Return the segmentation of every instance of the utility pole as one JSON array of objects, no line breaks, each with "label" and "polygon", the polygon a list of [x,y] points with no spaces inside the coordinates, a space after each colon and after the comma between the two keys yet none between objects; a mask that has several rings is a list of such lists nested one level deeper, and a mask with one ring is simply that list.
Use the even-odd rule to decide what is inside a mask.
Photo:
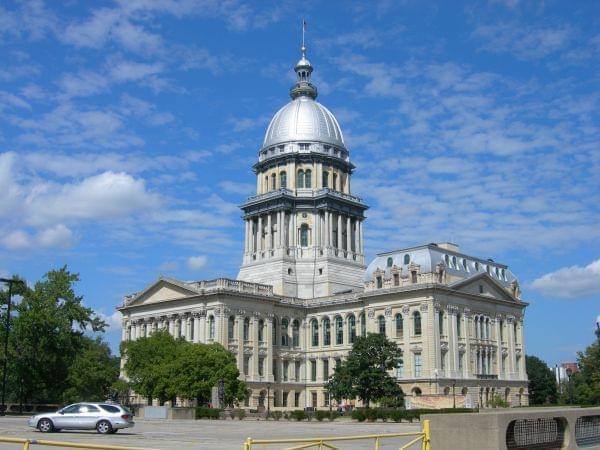
[{"label": "utility pole", "polygon": [[24,284],[22,280],[0,278],[0,282],[8,283],[8,288],[7,309],[5,325],[4,348],[3,371],[0,412],[0,416],[4,416],[6,413],[6,409],[5,398],[7,377],[8,355],[8,348],[10,327],[12,290],[13,284],[18,283]]}]

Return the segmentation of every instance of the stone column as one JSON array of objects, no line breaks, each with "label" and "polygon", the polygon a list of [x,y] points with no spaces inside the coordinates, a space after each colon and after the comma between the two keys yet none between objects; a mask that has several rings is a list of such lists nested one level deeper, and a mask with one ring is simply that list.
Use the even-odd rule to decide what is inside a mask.
[{"label": "stone column", "polygon": [[452,307],[454,308],[449,309],[449,333],[450,362],[450,368],[453,374],[452,376],[458,376],[458,360],[459,356],[458,347],[457,322],[457,312],[456,307]]},{"label": "stone column", "polygon": [[[316,211],[313,215],[313,222],[312,243],[311,243],[313,247],[318,247],[321,245],[320,238],[320,215],[319,211]],[[315,252],[317,251],[315,248]]]},{"label": "stone column", "polygon": [[128,321],[124,320],[122,322],[122,331],[121,336],[122,334],[121,341],[124,342],[128,340],[127,331],[128,325]]},{"label": "stone column", "polygon": [[324,215],[324,230],[325,246],[328,247],[331,245],[330,228],[330,212],[325,210]]},{"label": "stone column", "polygon": [[262,228],[263,230],[262,221],[262,216],[259,216],[258,219],[257,241],[257,252],[259,252],[263,250],[262,239]]},{"label": "stone column", "polygon": [[337,228],[337,241],[336,245],[338,249],[338,250],[342,250],[343,246],[342,241],[342,215],[338,213]]},{"label": "stone column", "polygon": [[[194,325],[194,319],[193,317],[190,313],[187,318],[186,335],[186,340],[190,342],[192,341],[193,330],[192,329]],[[195,339],[195,334],[194,337]]]},{"label": "stone column", "polygon": [[363,254],[363,225],[362,221],[359,220],[358,223],[358,239],[359,245],[357,249],[357,253]]},{"label": "stone column", "polygon": [[245,253],[249,253],[249,221],[247,218],[245,221],[245,243],[244,250],[245,248]]},{"label": "stone column", "polygon": [[[430,348],[434,349],[431,354],[433,358],[433,363],[432,370],[437,370],[438,374],[438,378],[446,375],[441,370],[441,355],[439,325],[439,320],[440,310],[438,307],[434,307],[433,318],[433,344]],[[422,334],[426,334],[426,329],[424,329]],[[436,386],[436,393],[438,388]]]},{"label": "stone column", "polygon": [[516,371],[516,358],[515,343],[514,328],[513,323],[515,319],[512,317],[507,318],[508,344],[508,361],[509,375],[510,379],[514,379],[514,375]]},{"label": "stone column", "polygon": [[170,335],[174,337],[175,335],[175,317],[177,316],[172,315],[169,317],[168,324],[168,330]]},{"label": "stone column", "polygon": [[251,381],[258,381],[259,379],[258,365],[259,357],[259,345],[258,334],[259,318],[255,316],[252,320],[251,324],[253,347],[252,357],[250,362],[249,375]]},{"label": "stone column", "polygon": [[233,335],[237,340],[237,364],[240,374],[244,374],[244,338],[243,334],[245,317],[237,313],[235,318],[237,325],[237,336]]},{"label": "stone column", "polygon": [[272,249],[272,214],[268,212],[267,217],[267,228],[266,241],[267,239],[266,246],[265,244],[266,249]]},{"label": "stone column", "polygon": [[351,218],[348,216],[346,219],[346,244],[348,253],[352,252],[351,251],[351,240],[352,236],[351,223]]},{"label": "stone column", "polygon": [[281,247],[280,248],[284,246],[284,242],[285,228],[284,230],[285,218],[284,220],[285,214],[283,210],[278,212],[278,222],[277,226],[278,234],[278,247]]},{"label": "stone column", "polygon": [[264,376],[265,380],[272,382],[273,380],[273,357],[274,353],[273,350],[273,317],[268,317],[265,323],[267,328],[266,331],[266,336],[267,354],[264,366]]},{"label": "stone column", "polygon": [[502,367],[502,344],[500,336],[500,318],[497,317],[495,320],[496,350],[496,373],[499,379],[503,378]]}]

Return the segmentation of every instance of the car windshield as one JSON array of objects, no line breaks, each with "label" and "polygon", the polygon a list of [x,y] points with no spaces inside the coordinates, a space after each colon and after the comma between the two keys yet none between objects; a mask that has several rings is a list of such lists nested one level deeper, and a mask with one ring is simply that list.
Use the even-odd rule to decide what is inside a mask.
[{"label": "car windshield", "polygon": [[104,410],[111,413],[116,413],[120,412],[120,409],[118,407],[111,405],[103,404],[98,405]]}]

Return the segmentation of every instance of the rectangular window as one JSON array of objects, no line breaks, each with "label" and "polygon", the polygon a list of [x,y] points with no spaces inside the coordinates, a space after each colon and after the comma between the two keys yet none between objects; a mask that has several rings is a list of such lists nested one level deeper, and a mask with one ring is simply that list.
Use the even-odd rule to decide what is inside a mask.
[{"label": "rectangular window", "polygon": [[322,360],[323,366],[323,381],[328,380],[329,376],[329,362],[327,359],[323,359],[325,360]]},{"label": "rectangular window", "polygon": [[411,282],[414,284],[418,283],[417,282],[417,272],[415,271],[411,271]]},{"label": "rectangular window", "polygon": [[324,406],[327,407],[329,406],[330,396],[330,395],[328,392],[324,392],[323,398]]},{"label": "rectangular window", "polygon": [[442,352],[440,356],[440,368],[442,372],[445,372],[446,368],[446,360],[447,352]]},{"label": "rectangular window", "polygon": [[294,369],[295,375],[295,381],[300,381],[301,362],[299,361],[295,361],[295,365]]},{"label": "rectangular window", "polygon": [[283,381],[288,381],[288,373],[289,363],[288,361],[284,361],[283,364]]},{"label": "rectangular window", "polygon": [[381,289],[383,285],[383,281],[381,276],[377,276],[379,277],[376,277],[377,288],[380,289]]},{"label": "rectangular window", "polygon": [[288,398],[289,392],[283,392],[282,399],[282,405],[283,407],[287,407],[288,405]]},{"label": "rectangular window", "polygon": [[250,356],[244,356],[243,369],[244,375],[246,375],[246,377],[249,373],[249,366]]},{"label": "rectangular window", "polygon": [[262,357],[260,357],[258,363],[258,368],[259,376],[261,376],[261,378],[264,374],[264,358]]},{"label": "rectangular window", "polygon": [[336,358],[335,361],[335,367],[337,368],[341,366],[341,360],[340,358]]},{"label": "rectangular window", "polygon": [[459,372],[463,373],[463,363],[464,355],[463,353],[459,353],[458,362],[458,368]]},{"label": "rectangular window", "polygon": [[317,408],[318,405],[317,400],[317,392],[311,392],[311,396],[312,404],[311,406],[314,408]]},{"label": "rectangular window", "polygon": [[404,364],[403,359],[401,359],[398,364],[396,368],[396,377],[397,379],[401,379],[403,376],[404,368]]},{"label": "rectangular window", "polygon": [[420,378],[421,376],[421,364],[422,366],[421,358],[421,354],[419,353],[414,353],[414,359],[413,363],[414,371],[414,377],[416,378]]},{"label": "rectangular window", "polygon": [[394,286],[399,286],[400,282],[399,283],[400,278],[398,273],[395,273],[393,274]]},{"label": "rectangular window", "polygon": [[272,372],[274,380],[276,381],[278,380],[277,371],[277,360],[273,359],[272,364]]},{"label": "rectangular window", "polygon": [[294,395],[294,407],[298,407],[300,402],[300,394],[299,392],[295,392]]},{"label": "rectangular window", "polygon": [[311,381],[314,382],[316,381],[317,375],[317,367],[316,360],[312,360],[310,361],[311,365]]}]

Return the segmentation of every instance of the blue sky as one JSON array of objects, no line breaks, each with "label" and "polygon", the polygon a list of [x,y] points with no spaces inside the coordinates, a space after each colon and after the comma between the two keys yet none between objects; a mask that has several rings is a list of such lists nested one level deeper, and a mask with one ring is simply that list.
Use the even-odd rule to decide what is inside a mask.
[{"label": "blue sky", "polygon": [[0,275],[17,273],[34,282],[48,270],[66,264],[81,275],[80,294],[113,325],[107,336],[114,347],[118,341],[118,315],[114,310],[124,295],[141,289],[161,274],[187,280],[236,275],[241,260],[243,227],[238,206],[254,190],[253,164],[269,119],[287,100],[299,51],[301,17],[308,21],[307,42],[321,101],[337,115],[356,166],[352,190],[370,205],[365,231],[368,259],[380,251],[432,242],[454,240],[467,253],[507,263],[520,279],[529,306],[526,313],[526,350],[552,364],[570,359],[592,341],[595,317],[600,313],[600,189],[599,100],[600,4],[596,2],[521,2],[517,0],[478,2],[280,2],[129,0],[121,2],[7,2],[0,10]]}]

